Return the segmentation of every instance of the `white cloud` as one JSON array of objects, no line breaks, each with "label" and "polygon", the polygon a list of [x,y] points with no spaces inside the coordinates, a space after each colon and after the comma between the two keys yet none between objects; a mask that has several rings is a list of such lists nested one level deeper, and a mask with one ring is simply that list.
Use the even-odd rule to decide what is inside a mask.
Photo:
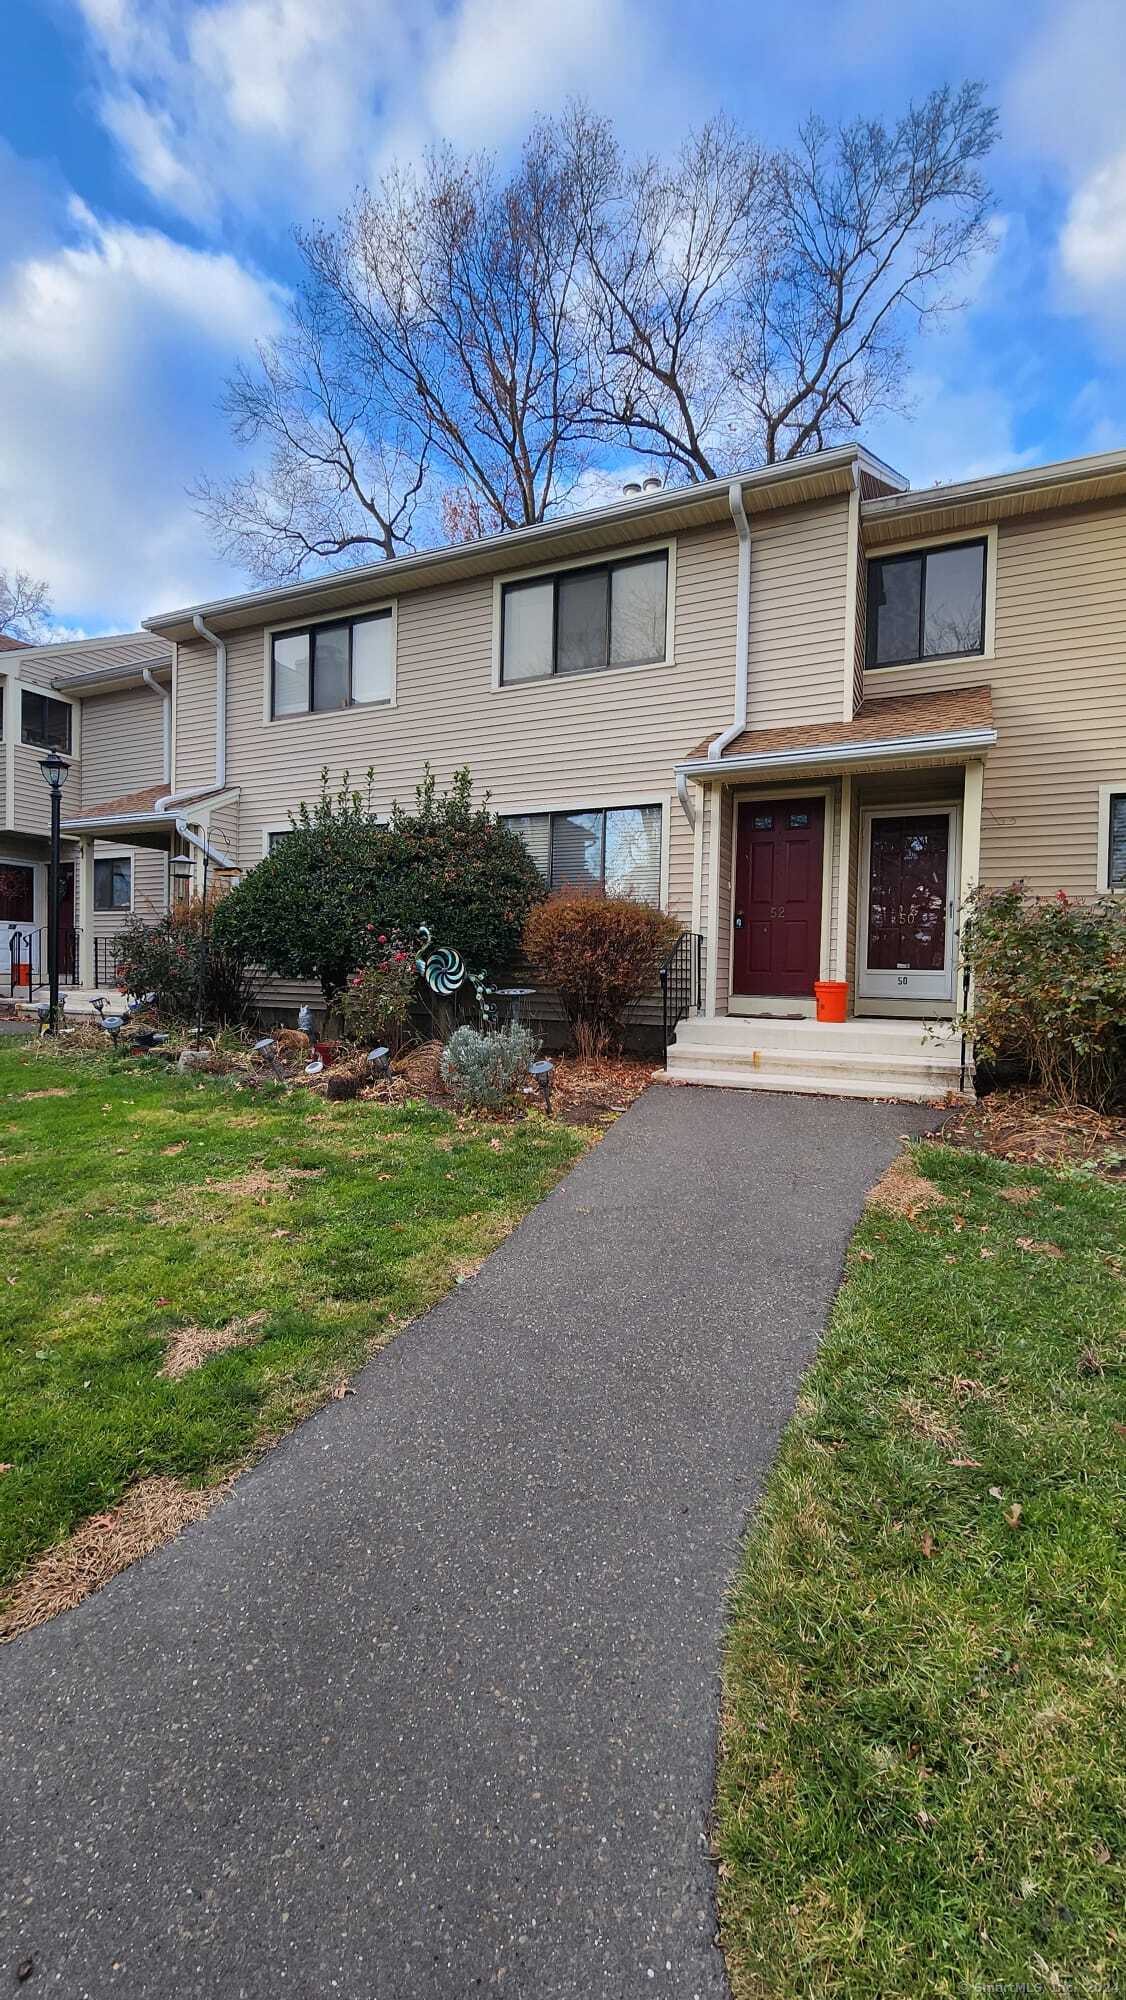
[{"label": "white cloud", "polygon": [[680,130],[695,108],[681,67],[661,56],[659,19],[638,0],[577,0],[567,9],[550,0],[392,0],[74,0],[84,19],[99,74],[99,113],[136,179],[160,202],[198,225],[218,230],[228,218],[288,221],[335,213],[358,183],[395,155],[415,155],[432,139],[503,148],[520,137],[536,112],[555,110],[570,91],[589,92],[596,104],[621,111],[624,131],[656,141]]},{"label": "white cloud", "polygon": [[216,403],[219,381],[238,353],[279,326],[283,293],[227,256],[191,249],[156,231],[99,222],[81,203],[72,204],[70,240],[15,262],[0,279],[0,538],[5,561],[49,578],[59,622],[93,629],[126,625],[149,612],[239,581],[209,554],[205,530],[190,508],[184,489],[199,471],[229,464],[231,450]]},{"label": "white cloud", "polygon": [[1123,310],[1126,306],[1126,149],[1089,176],[1072,199],[1059,246],[1064,269],[1084,300],[1121,330]]},{"label": "white cloud", "polygon": [[1004,112],[1014,140],[1041,163],[1050,162],[1063,174],[1067,206],[1057,242],[1056,304],[1088,313],[1120,340],[1126,299],[1126,152],[1123,148],[1123,79],[1126,74],[1126,9],[1120,0],[1062,0],[1049,10],[1011,84]]}]

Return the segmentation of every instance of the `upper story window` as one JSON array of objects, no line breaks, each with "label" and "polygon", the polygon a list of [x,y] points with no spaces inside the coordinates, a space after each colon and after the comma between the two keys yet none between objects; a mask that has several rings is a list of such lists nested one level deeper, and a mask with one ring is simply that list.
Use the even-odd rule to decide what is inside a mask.
[{"label": "upper story window", "polygon": [[271,679],[271,716],[276,718],[313,712],[331,712],[357,705],[391,703],[393,692],[393,623],[390,609],[348,621],[336,622],[275,634],[272,640]]},{"label": "upper story window", "polygon": [[1112,889],[1126,889],[1126,791],[1111,794],[1109,799],[1107,863],[1107,888]]},{"label": "upper story window", "polygon": [[505,823],[520,835],[548,885],[553,889],[571,885],[604,890],[607,895],[632,895],[641,901],[660,904],[662,813],[659,804],[634,807],[539,813],[505,816]]},{"label": "upper story window", "polygon": [[132,904],[132,861],[129,856],[96,858],[93,865],[93,907],[96,912],[128,911]]},{"label": "upper story window", "polygon": [[22,743],[35,747],[69,754],[71,749],[71,707],[69,703],[28,689],[22,689]]},{"label": "upper story window", "polygon": [[869,560],[866,642],[866,665],[872,668],[917,662],[932,658],[982,653],[985,641],[986,542],[984,538]]},{"label": "upper story window", "polygon": [[501,681],[510,684],[614,667],[657,663],[665,659],[668,579],[668,556],[665,550],[604,564],[588,565],[506,584],[502,595]]}]

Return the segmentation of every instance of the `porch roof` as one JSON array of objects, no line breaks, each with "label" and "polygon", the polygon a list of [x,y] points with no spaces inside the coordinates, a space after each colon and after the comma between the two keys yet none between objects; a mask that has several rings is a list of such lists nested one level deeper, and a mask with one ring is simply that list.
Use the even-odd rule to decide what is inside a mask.
[{"label": "porch roof", "polygon": [[685,776],[699,780],[755,769],[783,768],[815,761],[819,764],[847,763],[905,755],[979,753],[997,741],[989,685],[864,700],[851,719],[746,730],[729,744],[721,757],[709,757],[708,750],[723,726],[696,746],[678,768]]},{"label": "porch roof", "polygon": [[157,802],[168,795],[167,783],[138,789],[98,804],[62,821],[62,830],[65,834],[92,833],[120,841],[137,836],[145,844],[160,844],[160,836],[175,833],[175,820],[169,813],[156,810]]}]

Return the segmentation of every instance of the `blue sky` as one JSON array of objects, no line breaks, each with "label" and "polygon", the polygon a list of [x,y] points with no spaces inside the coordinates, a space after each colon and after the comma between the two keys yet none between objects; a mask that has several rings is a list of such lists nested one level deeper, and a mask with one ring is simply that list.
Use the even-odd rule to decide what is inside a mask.
[{"label": "blue sky", "polygon": [[991,168],[998,199],[994,251],[967,278],[968,311],[913,352],[914,416],[876,422],[866,441],[920,484],[1126,444],[1126,7],[1121,0],[993,0],[710,0],[694,17],[662,0],[260,0],[19,0],[5,20],[5,76],[0,108],[0,563],[49,577],[60,634],[121,628],[158,609],[243,587],[246,579],[215,557],[185,491],[201,471],[220,476],[237,462],[217,402],[233,361],[278,327],[293,270],[292,224],[334,215],[356,182],[441,135],[461,145],[513,146],[533,116],[578,90],[615,117],[624,140],[658,150],[721,105],[769,141],[784,141],[810,107],[831,121],[859,112],[889,116],[939,81],[982,77],[1001,113],[1002,139]]}]

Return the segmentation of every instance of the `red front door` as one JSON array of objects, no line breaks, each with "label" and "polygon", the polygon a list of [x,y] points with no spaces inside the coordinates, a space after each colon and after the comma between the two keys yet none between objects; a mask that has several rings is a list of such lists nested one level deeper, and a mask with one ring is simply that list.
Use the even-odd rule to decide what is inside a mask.
[{"label": "red front door", "polygon": [[791,997],[809,997],[820,971],[824,821],[824,799],[812,798],[773,802],[751,801],[739,805],[736,848],[733,990],[736,994]]}]

